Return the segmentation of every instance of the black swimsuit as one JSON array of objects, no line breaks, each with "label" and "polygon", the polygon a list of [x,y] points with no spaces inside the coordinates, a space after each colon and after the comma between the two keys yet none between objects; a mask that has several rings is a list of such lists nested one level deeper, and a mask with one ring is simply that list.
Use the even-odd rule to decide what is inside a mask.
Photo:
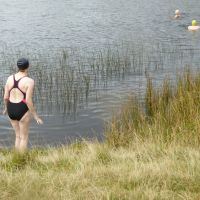
[{"label": "black swimsuit", "polygon": [[27,76],[25,76],[23,77],[18,80],[15,80],[15,76],[13,75],[14,84],[12,88],[10,89],[9,93],[10,95],[10,93],[13,88],[17,88],[24,96],[23,100],[21,102],[17,103],[10,102],[10,100],[8,100],[7,107],[8,115],[10,119],[20,121],[21,119],[28,110],[29,110],[27,105],[26,104],[26,93],[23,92],[18,86],[19,81],[23,78]]}]

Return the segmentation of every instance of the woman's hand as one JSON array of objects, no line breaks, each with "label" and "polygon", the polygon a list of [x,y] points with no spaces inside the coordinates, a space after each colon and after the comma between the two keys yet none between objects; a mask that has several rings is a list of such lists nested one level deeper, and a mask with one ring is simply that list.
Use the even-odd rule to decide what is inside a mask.
[{"label": "woman's hand", "polygon": [[7,109],[6,107],[3,111],[3,115],[6,115],[7,113]]},{"label": "woman's hand", "polygon": [[39,124],[43,124],[43,120],[39,117],[37,116],[35,117],[34,117],[38,125]]}]

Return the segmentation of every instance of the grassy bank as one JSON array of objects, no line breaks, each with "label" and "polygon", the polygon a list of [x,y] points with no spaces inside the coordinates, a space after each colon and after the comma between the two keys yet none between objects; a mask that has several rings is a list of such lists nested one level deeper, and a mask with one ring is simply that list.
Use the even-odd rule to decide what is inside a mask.
[{"label": "grassy bank", "polygon": [[163,86],[158,90],[154,88],[150,78],[148,82],[145,102],[139,103],[135,99],[124,105],[120,113],[114,116],[107,128],[106,133],[106,141],[100,145],[98,142],[84,142],[70,145],[66,147],[42,149],[33,149],[22,156],[16,154],[8,150],[0,150],[0,199],[69,199],[111,199],[115,200],[120,199],[141,200],[152,199],[183,199],[200,200],[200,152],[199,148],[200,142],[200,120],[199,116],[200,108],[200,75],[193,76],[188,70],[186,73],[179,77],[177,83],[172,85],[168,81],[164,81]]},{"label": "grassy bank", "polygon": [[18,199],[22,200],[27,199],[109,199],[173,199],[184,199],[198,200],[200,196],[200,150],[186,146],[172,145],[165,147],[161,145],[150,142],[140,143],[132,143],[132,147],[113,149],[104,144],[88,143],[65,147],[59,149],[33,150],[23,157],[20,157],[11,153],[1,152],[0,191],[0,199]]}]

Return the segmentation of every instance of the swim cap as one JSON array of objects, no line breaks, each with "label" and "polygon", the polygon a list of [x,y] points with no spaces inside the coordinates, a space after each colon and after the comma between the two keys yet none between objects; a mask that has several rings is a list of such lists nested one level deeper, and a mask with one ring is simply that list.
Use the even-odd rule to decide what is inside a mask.
[{"label": "swim cap", "polygon": [[196,20],[192,20],[192,26],[196,26],[197,25],[197,21]]},{"label": "swim cap", "polygon": [[17,61],[17,65],[19,69],[24,70],[28,68],[29,67],[29,63],[28,59],[22,58],[21,58]]},{"label": "swim cap", "polygon": [[175,14],[177,15],[180,14],[180,10],[176,9],[178,10],[175,10]]}]

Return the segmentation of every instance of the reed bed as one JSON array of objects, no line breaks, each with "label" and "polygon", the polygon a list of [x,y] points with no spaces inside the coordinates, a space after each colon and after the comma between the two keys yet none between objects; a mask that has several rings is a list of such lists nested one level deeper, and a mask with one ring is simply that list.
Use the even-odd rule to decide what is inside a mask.
[{"label": "reed bed", "polygon": [[189,144],[193,146],[199,146],[200,142],[200,133],[199,135],[200,120],[199,116],[200,112],[200,96],[199,92],[200,88],[200,74],[195,75],[187,68],[182,75],[177,75],[176,83],[172,83],[167,79],[163,81],[163,85],[159,88],[154,88],[152,79],[148,78],[145,98],[145,102],[140,102],[135,98],[131,98],[130,102],[124,106],[124,108],[119,115],[115,115],[112,120],[110,125],[108,126],[106,135],[108,143],[114,146],[126,146],[133,140],[137,140],[142,141],[147,139],[161,142],[168,144],[174,143],[185,144]]},{"label": "reed bed", "polygon": [[[3,95],[3,88],[7,75],[15,73],[16,69],[16,60],[26,54],[31,60],[30,76],[34,78],[36,85],[34,99],[36,106],[44,113],[61,113],[64,115],[76,113],[79,108],[87,104],[91,96],[97,96],[98,91],[103,90],[111,85],[113,80],[119,80],[124,79],[128,76],[139,76],[143,77],[147,74],[155,73],[176,71],[173,66],[182,66],[186,63],[184,58],[190,59],[194,58],[198,51],[180,49],[180,47],[167,47],[159,44],[148,48],[141,44],[120,44],[122,45],[108,46],[104,49],[92,52],[80,53],[77,51],[70,49],[54,53],[54,56],[50,55],[43,56],[39,51],[38,54],[24,53],[19,50],[15,52],[13,49],[13,51],[3,50],[0,57],[1,65],[0,70],[2,73],[0,87],[0,94]],[[0,102],[0,106],[2,109],[2,102]]]}]

